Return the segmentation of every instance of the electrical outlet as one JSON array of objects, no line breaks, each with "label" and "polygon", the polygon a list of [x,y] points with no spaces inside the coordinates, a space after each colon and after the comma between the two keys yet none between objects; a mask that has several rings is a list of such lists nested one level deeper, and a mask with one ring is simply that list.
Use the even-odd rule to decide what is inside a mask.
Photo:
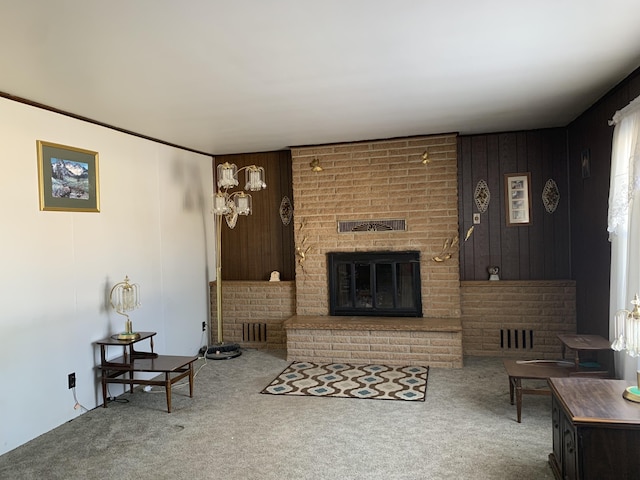
[{"label": "electrical outlet", "polygon": [[68,374],[68,388],[71,389],[75,387],[76,385],[76,376],[75,372]]},{"label": "electrical outlet", "polygon": [[202,323],[202,330],[203,332],[206,331],[206,323],[204,320]]}]

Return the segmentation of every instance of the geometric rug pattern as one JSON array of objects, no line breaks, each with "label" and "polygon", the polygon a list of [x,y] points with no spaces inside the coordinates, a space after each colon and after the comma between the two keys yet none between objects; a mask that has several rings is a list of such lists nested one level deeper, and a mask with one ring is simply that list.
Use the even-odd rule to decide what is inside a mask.
[{"label": "geometric rug pattern", "polygon": [[416,401],[424,401],[426,397],[426,390],[429,367],[415,366],[356,365],[344,363],[331,363],[295,362],[290,365],[267,386],[260,392],[265,394],[352,398]]}]

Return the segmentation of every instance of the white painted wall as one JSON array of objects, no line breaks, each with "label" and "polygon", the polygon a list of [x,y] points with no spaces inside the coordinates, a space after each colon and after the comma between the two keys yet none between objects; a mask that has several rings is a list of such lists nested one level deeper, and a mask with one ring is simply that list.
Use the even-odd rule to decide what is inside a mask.
[{"label": "white painted wall", "polygon": [[[100,352],[93,342],[123,329],[123,318],[107,306],[109,289],[127,275],[140,286],[143,306],[131,315],[135,330],[156,331],[155,350],[162,354],[193,355],[206,343],[201,324],[208,321],[208,281],[215,279],[213,225],[210,204],[212,192],[212,158],[164,145],[0,98],[0,292],[0,455],[82,414],[66,384],[69,372],[77,373],[77,401],[90,410],[103,402],[96,369]],[[39,211],[36,139],[99,151],[101,213]],[[111,385],[110,394],[121,394],[121,386]],[[119,348],[109,354],[113,357],[122,353]]]}]

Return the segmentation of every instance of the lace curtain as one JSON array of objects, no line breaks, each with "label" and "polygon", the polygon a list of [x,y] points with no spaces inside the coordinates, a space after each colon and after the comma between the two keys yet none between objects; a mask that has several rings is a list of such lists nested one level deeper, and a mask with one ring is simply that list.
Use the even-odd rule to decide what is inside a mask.
[{"label": "lace curtain", "polygon": [[640,189],[640,96],[622,110],[616,112],[609,124],[615,126],[613,141],[610,188],[608,220],[608,230],[610,237],[617,235],[620,228],[626,230],[629,217],[629,210],[634,196]]},{"label": "lace curtain", "polygon": [[[610,338],[617,339],[621,333],[613,320],[621,309],[631,310],[631,301],[640,290],[640,198],[637,194],[640,189],[640,96],[623,109],[615,113],[610,125],[615,125],[612,148],[608,220],[607,228],[611,245],[610,312]],[[618,378],[623,378],[634,382],[638,368],[638,359],[621,354],[616,354],[616,371]]]}]

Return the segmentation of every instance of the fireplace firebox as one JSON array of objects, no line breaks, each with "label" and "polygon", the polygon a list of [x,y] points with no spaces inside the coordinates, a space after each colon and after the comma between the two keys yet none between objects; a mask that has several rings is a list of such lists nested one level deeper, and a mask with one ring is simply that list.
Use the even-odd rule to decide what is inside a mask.
[{"label": "fireplace firebox", "polygon": [[330,307],[330,315],[336,316],[359,315],[411,317],[422,317],[422,310],[419,255],[419,251],[387,252],[336,252],[328,253],[328,268]]}]

